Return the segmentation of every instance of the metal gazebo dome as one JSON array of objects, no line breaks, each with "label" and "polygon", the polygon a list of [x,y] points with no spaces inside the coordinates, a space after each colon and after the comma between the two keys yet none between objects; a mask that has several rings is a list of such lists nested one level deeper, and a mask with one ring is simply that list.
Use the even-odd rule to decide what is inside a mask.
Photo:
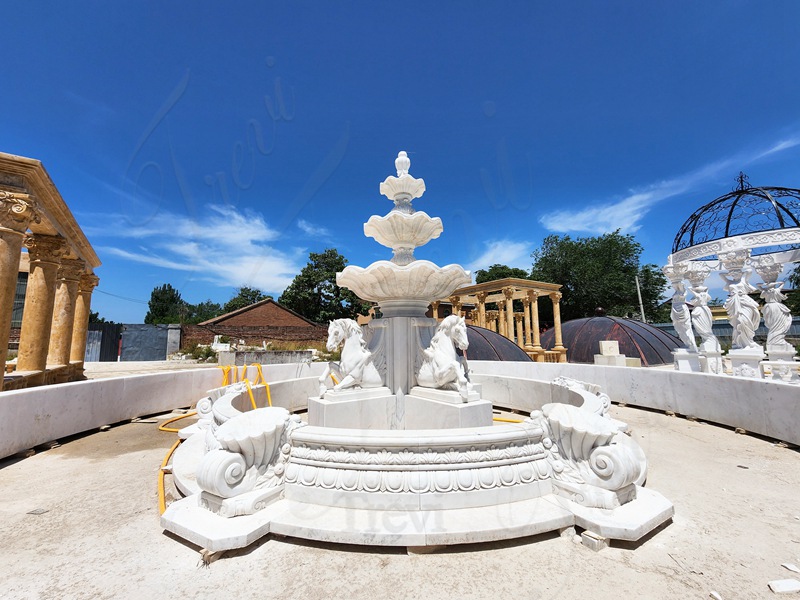
[{"label": "metal gazebo dome", "polygon": [[[795,235],[781,235],[781,231],[798,230],[800,226],[800,189],[777,187],[751,187],[745,175],[740,172],[737,189],[713,200],[694,212],[681,227],[673,243],[672,254],[678,260],[682,260],[712,256],[727,249],[718,241],[741,236],[753,236],[757,243],[751,245],[755,254],[778,252],[789,249],[796,242]],[[760,235],[768,232],[772,234],[767,237]]]}]

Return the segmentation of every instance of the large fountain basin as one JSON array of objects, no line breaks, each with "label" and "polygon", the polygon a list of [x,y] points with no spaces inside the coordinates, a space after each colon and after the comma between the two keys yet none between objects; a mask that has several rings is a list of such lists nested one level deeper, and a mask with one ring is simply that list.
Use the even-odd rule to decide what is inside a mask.
[{"label": "large fountain basin", "polygon": [[471,282],[470,274],[459,265],[453,264],[441,267],[429,261],[418,260],[402,266],[382,259],[365,268],[352,265],[348,266],[336,276],[337,285],[348,288],[362,299],[380,304],[385,301],[400,300],[408,302],[429,302],[449,296],[454,290]]}]

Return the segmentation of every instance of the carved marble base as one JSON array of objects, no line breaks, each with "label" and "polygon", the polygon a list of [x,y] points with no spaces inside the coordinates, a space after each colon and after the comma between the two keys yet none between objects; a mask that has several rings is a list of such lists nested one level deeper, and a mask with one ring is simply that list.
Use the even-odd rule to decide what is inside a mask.
[{"label": "carved marble base", "polygon": [[781,361],[794,362],[797,358],[797,354],[794,349],[788,350],[777,350],[768,348],[767,351],[768,361]]},{"label": "carved marble base", "polygon": [[[463,403],[457,392],[450,392],[457,397],[444,399],[435,399],[419,396],[414,392],[419,388],[413,388],[412,393],[405,397],[405,429],[429,429],[452,428],[479,427],[491,426],[493,421],[492,403],[482,399],[470,397],[469,403]],[[428,392],[444,392],[441,390],[424,390]]]},{"label": "carved marble base", "polygon": [[727,356],[731,360],[732,372],[734,376],[754,378],[758,379],[762,377],[761,373],[760,364],[767,356],[761,348],[743,348],[729,351]]},{"label": "carved marble base", "polygon": [[[787,383],[800,384],[800,364],[794,360],[790,359],[788,360],[773,360],[763,361],[760,363],[761,373],[761,377],[765,379],[771,379],[775,381],[781,381]],[[767,369],[770,373],[768,376],[766,373]]]},{"label": "carved marble base", "polygon": [[722,359],[722,353],[718,351],[703,351],[699,357],[701,372],[713,374],[724,374],[724,369]]},{"label": "carved marble base", "polygon": [[324,398],[308,398],[308,421],[310,425],[340,428],[379,429],[394,430],[403,428],[404,398],[393,395],[387,387],[339,391],[328,390]]},{"label": "carved marble base", "polygon": [[700,372],[701,370],[699,354],[696,352],[691,352],[685,349],[676,349],[673,353],[675,370],[683,372]]}]

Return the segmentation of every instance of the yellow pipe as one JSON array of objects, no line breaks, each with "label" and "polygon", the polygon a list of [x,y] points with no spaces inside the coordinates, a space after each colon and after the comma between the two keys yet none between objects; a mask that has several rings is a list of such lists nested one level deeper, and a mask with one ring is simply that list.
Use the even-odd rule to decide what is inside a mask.
[{"label": "yellow pipe", "polygon": [[164,483],[164,476],[165,474],[163,469],[168,463],[173,453],[181,443],[180,438],[170,449],[161,464],[161,467],[159,471],[158,482],[158,491],[159,513],[161,516],[166,511],[166,505]]},{"label": "yellow pipe", "polygon": [[223,381],[222,385],[225,386],[229,385],[229,376],[231,368],[230,366],[217,366],[218,369],[222,369],[223,373]]},{"label": "yellow pipe", "polygon": [[264,382],[265,388],[266,386],[266,391],[268,403],[269,406],[272,407],[272,403],[271,396],[270,387],[268,383]]},{"label": "yellow pipe", "polygon": [[166,426],[176,421],[196,415],[197,414],[196,410],[183,415],[170,419],[159,425],[158,430],[166,432],[172,432],[176,433],[180,431],[180,429],[172,428],[167,428]]},{"label": "yellow pipe", "polygon": [[257,385],[261,383],[267,384],[263,374],[262,367],[261,363],[254,363],[249,366],[251,367],[255,367],[258,375],[256,379],[252,385]]},{"label": "yellow pipe", "polygon": [[254,410],[258,408],[257,407],[252,390],[252,388],[249,380],[248,379],[244,379],[244,380],[246,384],[251,402],[251,405]]},{"label": "yellow pipe", "polygon": [[501,422],[514,423],[521,423],[524,421],[522,420],[516,419],[512,419],[497,417],[493,417],[493,421]]},{"label": "yellow pipe", "polygon": [[334,383],[334,385],[338,385],[339,382],[337,380],[334,376],[332,372],[330,375],[330,377]]}]

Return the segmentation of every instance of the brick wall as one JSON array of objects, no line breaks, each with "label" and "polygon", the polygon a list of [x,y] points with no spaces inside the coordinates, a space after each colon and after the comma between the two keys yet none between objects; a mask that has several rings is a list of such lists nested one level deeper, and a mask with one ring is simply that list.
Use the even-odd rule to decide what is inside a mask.
[{"label": "brick wall", "polygon": [[212,327],[224,326],[252,328],[250,327],[309,328],[309,322],[287,310],[274,302],[267,302],[248,310],[247,310],[216,322]]},{"label": "brick wall", "polygon": [[221,335],[228,336],[233,342],[243,339],[247,345],[260,346],[263,341],[300,341],[304,342],[323,341],[327,340],[327,328],[320,326],[313,326],[302,320],[303,326],[280,326],[276,325],[260,326],[253,323],[247,326],[233,326],[225,324],[216,324],[209,327],[194,325],[182,325],[181,330],[181,348],[192,347],[195,343],[204,344],[211,344],[215,335]]}]

